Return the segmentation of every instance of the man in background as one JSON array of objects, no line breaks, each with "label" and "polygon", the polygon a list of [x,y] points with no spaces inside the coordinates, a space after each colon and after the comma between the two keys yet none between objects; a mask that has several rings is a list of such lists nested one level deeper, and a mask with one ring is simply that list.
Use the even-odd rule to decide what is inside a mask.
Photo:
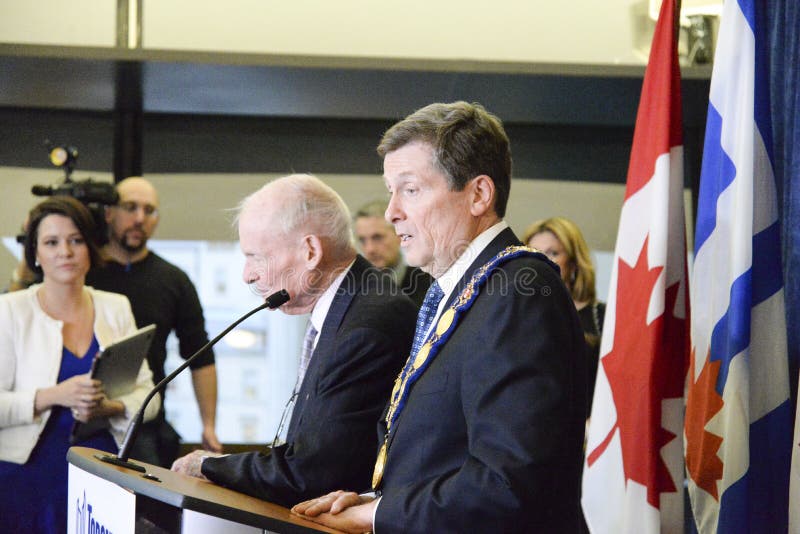
[{"label": "man in background", "polygon": [[362,253],[373,265],[385,272],[390,273],[402,292],[410,298],[419,307],[422,303],[427,290],[433,280],[431,276],[417,267],[408,267],[400,251],[400,237],[396,234],[392,225],[386,221],[385,215],[388,205],[387,201],[377,200],[362,206],[356,213],[354,219],[354,231]]},{"label": "man in background", "polygon": [[295,388],[282,418],[289,423],[285,442],[280,444],[277,436],[269,450],[216,457],[207,451],[195,451],[178,460],[171,469],[180,473],[207,479],[240,492],[286,506],[341,486],[359,487],[368,485],[375,455],[375,425],[388,400],[390,388],[409,352],[417,310],[410,300],[354,250],[349,211],[338,193],[311,175],[289,175],[268,184],[242,201],[238,217],[239,243],[246,260],[242,279],[265,297],[281,289],[287,289],[291,299],[279,309],[289,315],[310,313]]},{"label": "man in background", "polygon": [[[103,248],[107,262],[105,267],[91,270],[87,276],[86,284],[99,289],[125,294],[130,301],[138,328],[155,322],[157,329],[148,357],[155,385],[165,377],[166,343],[170,332],[174,330],[178,339],[181,358],[187,358],[208,342],[203,313],[195,287],[183,271],[148,249],[147,244],[157,228],[160,216],[158,194],[153,185],[142,177],[128,177],[117,184],[118,204],[106,208],[105,216],[108,229],[108,242]],[[217,437],[215,427],[217,392],[217,380],[214,353],[210,350],[190,365],[193,386],[202,422],[202,442],[205,449],[221,452],[222,446]],[[131,457],[149,463],[169,467],[179,454],[180,437],[166,420],[162,401],[162,408],[156,420],[143,425],[131,450]]]}]

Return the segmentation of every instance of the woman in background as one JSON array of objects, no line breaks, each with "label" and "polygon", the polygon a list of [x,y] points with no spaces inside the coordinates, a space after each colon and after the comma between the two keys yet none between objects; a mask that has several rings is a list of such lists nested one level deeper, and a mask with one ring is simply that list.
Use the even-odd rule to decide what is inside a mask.
[{"label": "woman in background", "polygon": [[561,276],[573,299],[584,331],[589,362],[587,418],[590,413],[599,358],[600,342],[605,312],[605,304],[597,300],[595,285],[595,273],[588,247],[580,230],[571,220],[561,217],[554,217],[535,222],[525,232],[523,242],[545,254],[560,267]]},{"label": "woman in background", "polygon": [[[106,417],[110,427],[77,444],[116,453],[129,422],[152,387],[152,375],[145,359],[134,391],[117,399],[106,398],[100,382],[89,377],[92,361],[101,348],[135,331],[136,327],[128,300],[121,295],[94,290],[83,283],[89,269],[100,261],[99,251],[92,239],[94,229],[92,216],[85,206],[71,197],[53,196],[39,203],[30,213],[24,248],[25,259],[30,269],[43,277],[42,282],[26,289],[0,296],[0,489],[0,532],[65,532],[67,528],[67,451],[74,422]],[[153,402],[144,418],[151,419],[155,416],[159,403]]]}]

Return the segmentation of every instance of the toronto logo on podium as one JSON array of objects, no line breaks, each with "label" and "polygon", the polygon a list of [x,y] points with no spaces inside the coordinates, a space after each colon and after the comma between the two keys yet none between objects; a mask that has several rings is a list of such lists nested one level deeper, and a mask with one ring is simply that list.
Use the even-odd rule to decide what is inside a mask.
[{"label": "toronto logo on podium", "polygon": [[92,504],[88,502],[85,491],[83,493],[83,500],[79,497],[76,502],[76,524],[75,532],[78,534],[112,534],[111,530],[97,520],[93,515],[93,508]]}]

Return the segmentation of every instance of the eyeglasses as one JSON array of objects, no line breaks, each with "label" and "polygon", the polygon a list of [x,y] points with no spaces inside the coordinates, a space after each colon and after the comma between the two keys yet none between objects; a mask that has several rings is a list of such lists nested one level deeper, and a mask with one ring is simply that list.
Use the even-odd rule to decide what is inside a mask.
[{"label": "eyeglasses", "polygon": [[279,422],[278,427],[270,448],[272,449],[286,441],[282,436],[285,424],[287,424],[294,407],[297,398],[298,390],[295,388],[285,406]]},{"label": "eyeglasses", "polygon": [[134,214],[141,208],[143,212],[146,217],[154,217],[158,216],[158,208],[150,204],[140,204],[136,202],[130,201],[120,202],[117,207],[129,214]]}]

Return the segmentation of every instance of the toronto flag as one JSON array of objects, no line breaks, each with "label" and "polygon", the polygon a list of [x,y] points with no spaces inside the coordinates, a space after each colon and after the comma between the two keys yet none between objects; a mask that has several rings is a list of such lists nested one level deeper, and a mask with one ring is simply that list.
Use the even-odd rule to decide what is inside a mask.
[{"label": "toronto flag", "polygon": [[768,79],[767,38],[763,0],[732,0],[724,2],[711,82],[699,195],[692,280],[691,361],[685,421],[686,467],[693,514],[699,533],[761,533],[786,532],[788,517],[788,486],[792,431],[781,258],[781,242],[773,162]]}]

